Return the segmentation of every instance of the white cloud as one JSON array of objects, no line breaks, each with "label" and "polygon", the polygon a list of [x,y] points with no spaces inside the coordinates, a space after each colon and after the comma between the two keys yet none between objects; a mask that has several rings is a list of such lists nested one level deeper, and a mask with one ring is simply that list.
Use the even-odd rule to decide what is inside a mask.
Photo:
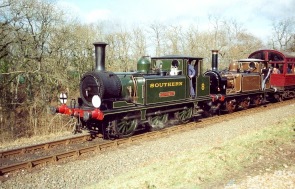
[{"label": "white cloud", "polygon": [[90,23],[102,20],[107,20],[111,18],[111,12],[110,10],[98,9],[96,10],[94,10],[89,12],[85,14],[84,15],[83,17],[85,18],[85,22]]},{"label": "white cloud", "polygon": [[222,19],[234,19],[241,24],[250,32],[260,37],[266,34],[271,28],[271,22],[275,19],[281,19],[290,16],[294,16],[293,11],[295,7],[295,0],[246,0],[208,0],[204,1],[192,0],[124,0],[114,0],[110,1],[98,0],[86,0],[82,1],[76,0],[60,0],[59,3],[62,3],[77,13],[82,21],[89,23],[101,20],[120,20],[126,23],[149,23],[155,21],[172,24],[172,23],[190,25],[190,23],[198,24],[200,28],[203,27],[209,26],[208,16],[211,15],[219,17]]},{"label": "white cloud", "polygon": [[111,15],[111,10],[102,8],[95,8],[100,6],[94,6],[95,1],[87,2],[87,0],[83,1],[84,2],[77,0],[68,1],[70,0],[59,0],[58,3],[58,7],[62,9],[65,12],[71,17],[75,17],[79,18],[82,22],[88,23],[92,23],[101,20],[106,20],[111,19],[112,13]]},{"label": "white cloud", "polygon": [[57,2],[57,7],[59,7],[60,8],[66,12],[72,12],[77,14],[81,14],[81,9],[76,4],[61,0]]}]

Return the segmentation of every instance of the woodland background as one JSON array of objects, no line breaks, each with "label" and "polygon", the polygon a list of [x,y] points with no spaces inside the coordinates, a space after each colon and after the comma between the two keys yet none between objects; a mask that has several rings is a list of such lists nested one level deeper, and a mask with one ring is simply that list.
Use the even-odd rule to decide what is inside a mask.
[{"label": "woodland background", "polygon": [[73,123],[71,119],[58,115],[50,115],[49,106],[58,104],[58,93],[67,92],[70,98],[75,98],[79,93],[78,88],[80,79],[84,72],[94,69],[94,49],[93,42],[102,41],[109,44],[106,49],[106,69],[112,71],[125,71],[136,70],[136,64],[140,57],[144,55],[158,56],[170,54],[183,54],[204,57],[205,69],[211,67],[211,50],[215,49],[219,50],[219,67],[224,68],[234,60],[247,57],[250,53],[259,49],[266,48],[295,52],[295,18],[288,18],[273,20],[272,28],[266,41],[259,39],[247,31],[243,24],[233,19],[222,18],[212,15],[208,15],[208,23],[211,29],[203,32],[198,26],[197,22],[188,28],[184,28],[176,23],[172,25],[156,22],[143,25],[137,24],[130,26],[114,21],[105,21],[92,24],[84,24],[73,16],[69,16],[72,12],[59,9],[53,1],[31,0],[0,0],[0,138],[0,142],[12,140],[21,137],[30,137],[34,135],[43,135],[72,129]]}]

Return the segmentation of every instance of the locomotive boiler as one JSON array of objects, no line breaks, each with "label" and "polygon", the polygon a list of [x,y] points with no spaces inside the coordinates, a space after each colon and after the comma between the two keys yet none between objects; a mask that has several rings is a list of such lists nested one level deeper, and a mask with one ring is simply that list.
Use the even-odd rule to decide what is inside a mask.
[{"label": "locomotive boiler", "polygon": [[[137,71],[133,72],[113,72],[105,70],[105,55],[106,43],[99,42],[94,44],[95,48],[95,70],[85,73],[80,81],[80,96],[77,104],[72,102],[70,107],[64,104],[54,109],[54,112],[66,114],[76,117],[78,121],[78,125],[77,129],[85,128],[93,132],[101,133],[106,139],[113,138],[127,137],[133,134],[137,131],[145,129],[157,129],[177,123],[183,123],[198,115],[199,107],[198,102],[208,103],[212,100],[209,94],[209,77],[205,76],[201,73],[202,67],[202,58],[191,56],[180,56],[174,55],[158,57],[142,57],[137,63]],[[192,62],[196,73],[193,78],[189,78],[187,69],[188,62]],[[196,93],[196,97],[192,98],[189,93],[191,86]]]}]

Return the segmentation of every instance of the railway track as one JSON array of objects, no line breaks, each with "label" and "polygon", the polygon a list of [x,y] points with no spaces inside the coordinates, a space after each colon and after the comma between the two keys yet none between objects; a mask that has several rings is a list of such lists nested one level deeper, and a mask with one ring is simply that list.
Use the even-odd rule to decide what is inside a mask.
[{"label": "railway track", "polygon": [[116,149],[121,146],[130,145],[134,143],[139,143],[151,139],[168,136],[175,133],[188,131],[194,129],[200,128],[217,123],[233,119],[240,116],[250,115],[259,112],[295,103],[295,100],[290,100],[272,104],[267,104],[267,105],[227,114],[201,119],[196,122],[191,122],[187,124],[173,126],[160,130],[137,135],[130,137],[111,141],[97,140],[90,141],[92,136],[88,134],[51,142],[35,145],[4,151],[0,151],[0,158],[1,162],[0,166],[0,176],[21,170],[30,170],[45,165],[55,163],[59,161],[66,160],[69,158],[76,158],[91,152],[100,152],[112,149]]},{"label": "railway track", "polygon": [[7,150],[5,151],[0,151],[0,158],[6,158],[14,156],[21,155],[19,154],[31,153],[35,151],[42,150],[47,150],[58,147],[58,146],[72,144],[78,142],[91,140],[90,139],[93,137],[89,134],[83,134],[85,135],[76,136],[69,138],[58,140],[48,142],[34,145],[31,145],[19,148]]}]

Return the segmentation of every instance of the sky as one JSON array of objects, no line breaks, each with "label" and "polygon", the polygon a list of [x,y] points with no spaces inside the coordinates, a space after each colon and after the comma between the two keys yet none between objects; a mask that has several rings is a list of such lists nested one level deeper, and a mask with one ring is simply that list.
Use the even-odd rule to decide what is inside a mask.
[{"label": "sky", "polygon": [[132,24],[149,24],[155,22],[188,26],[193,23],[198,25],[200,30],[204,29],[205,30],[212,26],[209,22],[209,15],[227,20],[232,19],[236,20],[239,23],[250,33],[263,40],[269,35],[272,28],[272,22],[275,20],[280,20],[295,16],[295,0],[57,0],[58,5],[66,9],[70,14],[78,17],[82,22],[89,23],[100,21],[120,21],[121,23]]}]

